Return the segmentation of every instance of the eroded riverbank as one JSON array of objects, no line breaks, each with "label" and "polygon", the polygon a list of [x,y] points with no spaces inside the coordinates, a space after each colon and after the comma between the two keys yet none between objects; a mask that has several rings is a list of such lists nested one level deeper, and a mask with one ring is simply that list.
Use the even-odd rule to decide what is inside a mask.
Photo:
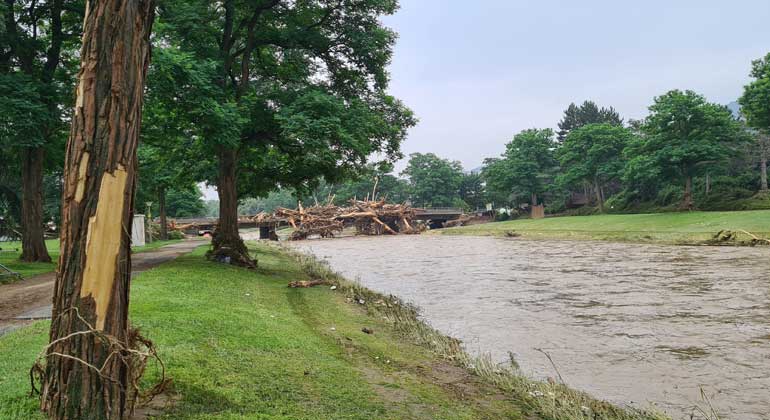
[{"label": "eroded riverbank", "polygon": [[770,248],[746,248],[676,247],[595,242],[551,241],[530,241],[485,237],[407,236],[297,242],[296,247],[328,260],[335,269],[377,291],[396,294],[422,307],[426,320],[442,331],[462,339],[470,351],[491,352],[496,359],[505,360],[512,351],[524,372],[540,378],[557,375],[540,348],[552,356],[566,383],[614,402],[647,408],[651,403],[675,416],[689,415],[695,404],[701,404],[701,386],[726,418],[763,419],[770,410],[766,395],[770,380],[770,276]]}]

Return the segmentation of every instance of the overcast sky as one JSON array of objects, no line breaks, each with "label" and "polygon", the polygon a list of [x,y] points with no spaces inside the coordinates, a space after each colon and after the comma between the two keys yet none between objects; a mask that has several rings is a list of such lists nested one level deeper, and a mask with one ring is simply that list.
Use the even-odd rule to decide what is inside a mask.
[{"label": "overcast sky", "polygon": [[[726,104],[737,99],[748,79],[751,61],[770,52],[770,2],[766,0],[465,0],[401,0],[401,10],[384,22],[400,34],[391,69],[392,79],[391,92],[413,109],[420,120],[403,146],[406,155],[413,152],[433,152],[443,157],[461,161],[467,170],[480,166],[484,158],[499,155],[515,133],[528,128],[555,128],[567,104],[590,99],[604,106],[614,106],[624,119],[644,117],[653,97],[672,89],[691,89],[703,94],[711,101]],[[396,168],[402,170],[403,161]]]}]

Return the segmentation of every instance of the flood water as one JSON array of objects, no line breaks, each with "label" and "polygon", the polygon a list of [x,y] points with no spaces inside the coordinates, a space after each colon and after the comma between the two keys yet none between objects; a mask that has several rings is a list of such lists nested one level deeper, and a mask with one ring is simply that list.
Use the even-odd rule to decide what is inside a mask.
[{"label": "flood water", "polygon": [[757,420],[770,418],[770,248],[684,247],[569,241],[533,241],[485,237],[401,236],[306,241],[293,246],[329,261],[334,269],[372,289],[397,296],[420,306],[424,319],[443,332],[461,339],[471,353],[487,352],[502,363],[513,353],[523,372],[535,378],[557,377],[551,364],[538,348],[551,355],[566,384],[612,402],[639,407],[655,407],[677,418],[688,418],[696,404],[705,407],[700,395],[701,386],[724,419]]}]

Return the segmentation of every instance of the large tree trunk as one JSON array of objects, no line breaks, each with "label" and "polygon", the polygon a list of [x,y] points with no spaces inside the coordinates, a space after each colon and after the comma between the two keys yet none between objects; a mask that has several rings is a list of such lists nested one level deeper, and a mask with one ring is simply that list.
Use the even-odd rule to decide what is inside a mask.
[{"label": "large tree trunk", "polygon": [[158,191],[159,216],[160,226],[160,240],[168,240],[168,228],[167,224],[166,203],[166,191],[165,187],[160,187]]},{"label": "large tree trunk", "polygon": [[693,204],[692,187],[692,176],[686,174],[685,182],[685,186],[683,199],[682,204],[682,209],[692,210],[694,206]]},{"label": "large tree trunk", "polygon": [[237,150],[221,146],[218,151],[219,169],[217,188],[220,203],[219,222],[212,241],[213,251],[209,254],[210,258],[229,263],[252,268],[257,265],[250,257],[246,246],[239,234],[238,227],[237,157]]},{"label": "large tree trunk", "polygon": [[768,190],[767,167],[767,156],[763,155],[760,162],[761,178],[761,191],[763,192],[767,192]]},{"label": "large tree trunk", "polygon": [[124,419],[131,413],[136,396],[134,384],[142,369],[137,369],[135,355],[128,350],[135,345],[136,335],[129,331],[128,314],[130,276],[130,236],[136,173],[136,151],[139,135],[144,82],[149,60],[149,37],[153,20],[153,0],[87,0],[77,96],[71,131],[66,150],[65,177],[62,206],[61,253],[55,287],[49,345],[42,377],[41,406],[51,419]]},{"label": "large tree trunk", "polygon": [[604,213],[604,203],[603,194],[601,188],[597,179],[595,179],[594,182],[594,186],[595,194],[600,213]]},{"label": "large tree trunk", "polygon": [[43,147],[23,148],[22,167],[22,193],[23,197],[21,217],[22,235],[22,253],[20,259],[27,262],[51,262],[51,258],[47,251],[44,239],[43,212],[43,170],[45,151]]}]

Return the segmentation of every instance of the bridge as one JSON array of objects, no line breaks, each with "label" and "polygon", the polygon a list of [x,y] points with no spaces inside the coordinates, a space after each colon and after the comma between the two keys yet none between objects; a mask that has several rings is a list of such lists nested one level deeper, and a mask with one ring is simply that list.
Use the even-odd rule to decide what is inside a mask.
[{"label": "bridge", "polygon": [[464,210],[457,208],[440,207],[436,208],[414,208],[415,214],[415,219],[429,223],[430,228],[434,229],[443,227],[443,224],[448,221],[457,219],[464,214]]}]

